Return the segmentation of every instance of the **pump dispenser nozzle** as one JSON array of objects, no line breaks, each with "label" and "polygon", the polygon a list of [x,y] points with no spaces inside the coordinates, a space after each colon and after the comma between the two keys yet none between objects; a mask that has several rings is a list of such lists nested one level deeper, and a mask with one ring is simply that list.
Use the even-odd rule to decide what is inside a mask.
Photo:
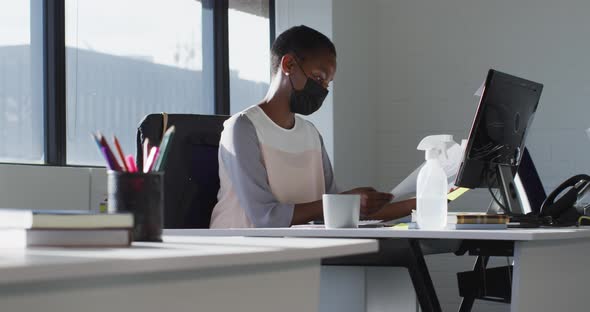
[{"label": "pump dispenser nozzle", "polygon": [[426,160],[437,159],[441,156],[448,160],[447,147],[454,142],[452,135],[432,135],[424,138],[419,144],[417,148],[418,150],[422,150],[426,152],[425,158]]}]

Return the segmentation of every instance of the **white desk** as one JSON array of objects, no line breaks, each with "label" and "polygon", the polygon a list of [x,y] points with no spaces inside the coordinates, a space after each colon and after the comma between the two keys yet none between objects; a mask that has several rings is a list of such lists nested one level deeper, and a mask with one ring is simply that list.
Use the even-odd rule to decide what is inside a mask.
[{"label": "white desk", "polygon": [[587,283],[590,279],[590,270],[585,268],[590,261],[590,230],[570,228],[566,229],[529,229],[485,230],[467,230],[455,231],[449,230],[435,231],[413,230],[398,230],[382,228],[348,229],[338,229],[330,230],[314,228],[280,228],[278,229],[179,230],[166,230],[167,234],[194,236],[256,236],[279,237],[310,237],[375,238],[383,240],[410,239],[471,240],[496,241],[514,241],[514,264],[511,311],[559,311],[565,308],[569,311],[588,311],[586,298],[587,292]]},{"label": "white desk", "polygon": [[422,230],[408,230],[388,228],[367,228],[345,229],[327,229],[315,227],[311,228],[296,227],[294,228],[255,228],[233,229],[170,229],[164,230],[167,235],[198,236],[227,236],[268,237],[311,237],[334,238],[406,238],[429,239],[470,239],[524,241],[541,240],[554,240],[584,238],[590,238],[590,229],[578,228],[514,229],[500,230],[440,230],[436,231]]},{"label": "white desk", "polygon": [[204,237],[178,237],[166,235],[163,243],[134,243],[132,248],[96,249],[62,249],[58,248],[0,249],[0,310],[7,311],[192,311],[317,311],[319,287],[320,262],[322,258],[375,252],[379,249],[376,240],[299,239]]}]

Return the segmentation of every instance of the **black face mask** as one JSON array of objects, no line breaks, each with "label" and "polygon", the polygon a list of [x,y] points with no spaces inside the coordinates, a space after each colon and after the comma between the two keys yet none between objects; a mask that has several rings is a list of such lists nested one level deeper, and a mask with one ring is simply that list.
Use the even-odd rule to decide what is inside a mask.
[{"label": "black face mask", "polygon": [[290,98],[290,108],[291,112],[303,115],[310,115],[319,109],[322,105],[324,100],[328,94],[328,90],[326,89],[317,82],[307,76],[302,67],[297,63],[300,68],[307,78],[306,82],[302,90],[296,90],[289,75],[289,79],[292,86],[292,92]]}]

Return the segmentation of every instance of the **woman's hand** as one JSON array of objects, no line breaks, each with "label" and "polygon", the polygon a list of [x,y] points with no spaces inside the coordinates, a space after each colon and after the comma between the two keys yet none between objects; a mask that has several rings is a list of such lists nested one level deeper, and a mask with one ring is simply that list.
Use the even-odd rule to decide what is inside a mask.
[{"label": "woman's hand", "polygon": [[360,214],[362,217],[371,215],[379,210],[393,199],[393,195],[389,193],[384,193],[376,191],[373,187],[360,187],[341,193],[344,194],[357,194],[361,195],[361,201]]}]

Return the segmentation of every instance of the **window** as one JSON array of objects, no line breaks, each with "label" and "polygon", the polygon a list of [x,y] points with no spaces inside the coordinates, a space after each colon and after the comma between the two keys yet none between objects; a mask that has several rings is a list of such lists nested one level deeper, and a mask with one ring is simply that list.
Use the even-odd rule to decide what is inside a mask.
[{"label": "window", "polygon": [[136,127],[145,115],[159,112],[209,114],[230,114],[257,103],[263,98],[269,83],[269,45],[274,32],[274,0],[55,0],[0,0],[0,162],[37,163],[57,166],[72,165],[104,165],[90,134],[97,130],[108,136],[117,135],[126,153],[135,153]]},{"label": "window", "polygon": [[42,163],[44,159],[43,102],[43,63],[42,10],[41,1],[3,0],[0,4],[0,162]]},{"label": "window", "polygon": [[252,105],[257,104],[261,101],[267,92],[270,81],[270,44],[269,1],[261,0],[229,0],[228,23],[229,53],[230,83],[230,102],[231,114],[236,113]]},{"label": "window", "polygon": [[98,129],[108,136],[117,135],[126,153],[135,152],[135,127],[145,115],[158,112],[214,114],[213,92],[203,88],[203,81],[213,79],[203,76],[203,56],[202,47],[211,43],[202,43],[202,3],[194,0],[171,0],[164,3],[160,0],[66,0],[66,28],[67,160],[67,164],[104,164],[88,134]]}]

